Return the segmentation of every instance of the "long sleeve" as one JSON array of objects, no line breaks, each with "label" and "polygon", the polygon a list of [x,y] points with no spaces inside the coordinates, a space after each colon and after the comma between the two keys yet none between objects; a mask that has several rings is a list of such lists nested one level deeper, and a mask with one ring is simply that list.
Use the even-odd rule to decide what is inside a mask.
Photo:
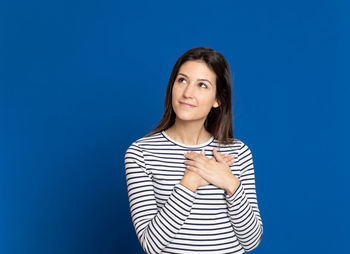
[{"label": "long sleeve", "polygon": [[128,148],[125,154],[125,162],[126,176],[129,200],[131,215],[137,236],[145,252],[150,253],[160,253],[173,239],[189,215],[195,198],[196,194],[180,184],[176,184],[171,194],[163,207],[158,209],[155,196],[154,189],[150,173],[147,171],[142,150],[135,142]]},{"label": "long sleeve", "polygon": [[252,154],[248,146],[243,143],[238,153],[238,158],[237,162],[241,171],[240,180],[240,184],[237,190],[230,196],[226,195],[226,199],[228,206],[228,212],[233,228],[240,243],[245,250],[246,251],[250,251],[257,247],[261,240],[263,229],[262,221],[261,219],[257,201],[255,185],[255,178]]}]

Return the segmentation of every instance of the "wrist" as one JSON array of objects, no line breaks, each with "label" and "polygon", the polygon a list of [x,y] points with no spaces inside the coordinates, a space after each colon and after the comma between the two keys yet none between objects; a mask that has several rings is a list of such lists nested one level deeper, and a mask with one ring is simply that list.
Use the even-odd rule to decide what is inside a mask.
[{"label": "wrist", "polygon": [[192,182],[191,184],[191,182],[186,180],[186,178],[183,178],[180,182],[180,184],[192,191],[192,192],[196,192],[198,188],[198,186]]},{"label": "wrist", "polygon": [[238,188],[240,184],[240,181],[235,177],[233,178],[231,178],[226,187],[225,190],[228,196],[232,196],[236,191]]}]

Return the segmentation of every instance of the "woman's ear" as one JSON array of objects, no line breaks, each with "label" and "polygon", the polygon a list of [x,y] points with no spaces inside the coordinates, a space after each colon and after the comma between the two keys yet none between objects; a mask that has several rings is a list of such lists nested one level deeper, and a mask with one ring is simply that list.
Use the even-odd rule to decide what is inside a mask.
[{"label": "woman's ear", "polygon": [[215,99],[215,101],[213,105],[214,108],[218,108],[221,104],[219,100]]}]

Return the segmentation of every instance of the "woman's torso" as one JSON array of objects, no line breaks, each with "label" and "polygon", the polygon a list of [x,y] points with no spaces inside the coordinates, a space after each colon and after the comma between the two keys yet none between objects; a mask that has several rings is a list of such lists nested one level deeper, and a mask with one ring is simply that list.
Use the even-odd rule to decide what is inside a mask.
[{"label": "woman's torso", "polygon": [[[227,211],[227,204],[224,190],[218,188],[212,185],[206,185],[198,188],[195,200],[192,206],[190,215],[186,220],[174,239],[162,252],[165,253],[245,253],[240,245],[233,230]],[[186,145],[179,143],[167,136],[165,132],[160,132],[148,137],[141,138],[137,141],[143,152],[146,169],[153,182],[154,191],[158,209],[161,209],[167,201],[175,185],[181,181],[185,171],[185,160],[184,153],[188,151],[193,151],[200,152],[203,148],[207,157],[213,157],[212,151],[214,147],[218,148],[218,142],[213,138],[202,144],[194,146]],[[220,153],[231,154],[237,155],[241,143],[237,138],[233,144],[224,146],[218,149]],[[240,170],[237,164],[229,166],[234,174],[240,179]]]}]

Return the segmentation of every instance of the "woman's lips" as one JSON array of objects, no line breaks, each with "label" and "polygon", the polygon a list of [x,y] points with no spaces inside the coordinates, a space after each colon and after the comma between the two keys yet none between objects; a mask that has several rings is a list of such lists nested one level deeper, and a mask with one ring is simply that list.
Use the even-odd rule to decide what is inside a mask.
[{"label": "woman's lips", "polygon": [[195,107],[194,105],[182,102],[179,103],[182,105],[182,106],[190,108]]}]

